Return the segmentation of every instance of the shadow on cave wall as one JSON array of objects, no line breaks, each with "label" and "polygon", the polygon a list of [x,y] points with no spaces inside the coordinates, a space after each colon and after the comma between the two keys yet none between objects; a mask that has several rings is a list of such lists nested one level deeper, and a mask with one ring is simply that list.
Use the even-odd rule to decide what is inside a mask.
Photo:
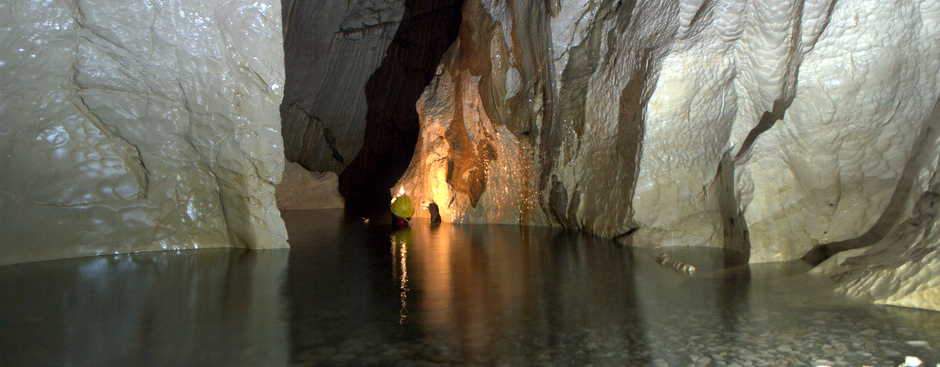
[{"label": "shadow on cave wall", "polygon": [[386,209],[390,199],[389,190],[407,169],[413,154],[419,130],[419,122],[415,104],[421,94],[432,79],[442,56],[456,39],[460,23],[462,0],[406,0],[402,21],[381,65],[371,77],[366,85],[365,92],[368,105],[364,142],[360,152],[340,176],[340,190],[346,200],[348,215],[366,216]]}]

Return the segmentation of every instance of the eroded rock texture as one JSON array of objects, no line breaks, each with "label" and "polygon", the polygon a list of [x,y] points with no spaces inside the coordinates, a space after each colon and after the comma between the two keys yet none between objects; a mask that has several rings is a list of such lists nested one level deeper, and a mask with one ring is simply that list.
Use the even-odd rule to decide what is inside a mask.
[{"label": "eroded rock texture", "polygon": [[283,168],[283,154],[277,107],[282,94],[283,74],[279,2],[264,0],[250,3],[224,0],[163,2],[99,0],[17,1],[0,3],[1,40],[4,47],[0,52],[0,217],[0,264],[68,257],[153,250],[235,246],[254,248],[286,247],[286,234],[274,200],[274,184],[280,180]]},{"label": "eroded rock texture", "polygon": [[745,253],[751,262],[784,261],[810,256],[820,261],[837,252],[881,241],[899,224],[910,219],[915,202],[928,191],[930,177],[936,172],[938,153],[933,132],[940,117],[931,115],[940,95],[940,2],[928,0],[901,1],[887,6],[876,0],[555,1],[467,0],[459,39],[420,101],[421,131],[412,164],[400,183],[422,201],[438,203],[445,221],[549,224],[582,229],[639,246],[715,246]]},{"label": "eroded rock texture", "polygon": [[453,42],[459,25],[461,0],[395,0],[315,1],[285,0],[284,12],[286,62],[288,79],[282,110],[287,160],[296,162],[313,171],[333,171],[340,175],[341,191],[346,198],[347,212],[354,215],[367,216],[383,210],[389,198],[387,191],[403,173],[411,159],[418,131],[418,117],[413,105],[431,79],[442,55]]},{"label": "eroded rock texture", "polygon": [[[850,295],[868,297],[878,303],[940,310],[940,177],[932,170],[921,168],[920,173],[929,183],[926,190],[914,201],[912,213],[898,225],[891,228],[888,233],[879,233],[879,227],[875,227],[866,234],[874,240],[858,244],[851,249],[839,252],[813,270],[831,276],[840,283],[839,290]],[[936,145],[938,132],[935,125],[928,128],[925,144]],[[940,107],[934,113],[935,118],[940,117]],[[935,155],[929,159],[936,160]]]},{"label": "eroded rock texture", "polygon": [[368,108],[365,91],[366,84],[370,77],[380,66],[388,47],[397,31],[405,9],[404,0],[309,1],[302,0],[283,0],[283,11],[285,62],[287,78],[281,110],[285,140],[285,152],[288,160],[299,163],[312,171],[332,171],[338,174],[349,165],[361,148],[366,127],[365,119]]}]

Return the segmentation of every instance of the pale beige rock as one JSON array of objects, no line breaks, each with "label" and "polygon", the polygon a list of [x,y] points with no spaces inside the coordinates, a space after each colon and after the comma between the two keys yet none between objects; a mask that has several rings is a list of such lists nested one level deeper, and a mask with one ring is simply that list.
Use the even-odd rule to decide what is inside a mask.
[{"label": "pale beige rock", "polygon": [[837,284],[837,290],[851,296],[870,299],[879,304],[928,309],[940,311],[940,176],[933,173],[931,186],[920,198],[914,206],[911,218],[897,226],[881,240],[870,246],[840,253],[813,269],[813,272],[830,276]]},{"label": "pale beige rock", "polygon": [[757,139],[740,175],[751,184],[741,201],[749,229],[754,261],[780,261],[798,257],[815,245],[858,238],[878,225],[889,227],[909,217],[912,204],[926,189],[926,177],[918,171],[934,172],[935,165],[928,163],[938,155],[937,146],[923,141],[926,127],[936,126],[938,119],[928,117],[937,103],[940,92],[940,46],[937,42],[940,12],[936,2],[925,1],[900,4],[895,7],[884,7],[870,1],[840,1],[835,6],[827,28],[811,52],[805,53],[794,98],[785,118]]},{"label": "pale beige rock", "polygon": [[286,165],[282,181],[276,187],[277,203],[278,209],[285,210],[328,209],[344,207],[344,200],[338,190],[338,176],[332,172],[310,172],[295,162],[291,162]]},{"label": "pale beige rock", "polygon": [[68,257],[156,250],[236,246],[254,248],[286,247],[286,233],[274,201],[274,184],[280,180],[284,162],[277,107],[282,95],[283,71],[279,1],[263,0],[249,3],[225,0],[155,3],[144,1],[72,0],[68,1],[17,1],[0,3],[0,39],[5,47],[0,50],[0,233],[0,264]]},{"label": "pale beige rock", "polygon": [[936,169],[937,145],[926,141],[925,132],[939,120],[929,116],[940,96],[940,6],[936,1],[918,0],[885,7],[875,0],[777,0],[565,2],[470,0],[464,5],[462,35],[418,104],[422,129],[412,166],[399,183],[421,200],[437,202],[447,221],[546,224],[578,228],[638,246],[707,246],[728,248],[748,253],[752,262],[793,260],[822,244],[876,240],[910,216],[913,200],[926,191],[926,180]]}]

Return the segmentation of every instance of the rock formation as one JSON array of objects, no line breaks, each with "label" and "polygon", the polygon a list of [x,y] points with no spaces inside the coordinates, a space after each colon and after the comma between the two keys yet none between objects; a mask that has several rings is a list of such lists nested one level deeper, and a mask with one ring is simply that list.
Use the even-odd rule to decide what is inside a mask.
[{"label": "rock formation", "polygon": [[[940,3],[928,0],[910,0],[886,6],[875,0],[567,1],[467,0],[459,37],[417,105],[422,125],[412,164],[399,183],[416,199],[438,204],[445,221],[538,224],[577,228],[639,246],[712,246],[742,252],[753,262],[783,261],[803,258],[819,263],[836,253],[884,241],[896,243],[918,200],[927,194],[938,164],[937,114],[932,114],[940,98]],[[876,272],[892,272],[899,278],[912,270],[900,264],[911,259],[897,256],[892,266],[858,271],[880,279]],[[916,246],[919,259],[936,255],[936,241],[924,234]],[[924,265],[920,276],[938,278],[937,267]]]},{"label": "rock formation", "polygon": [[876,303],[940,310],[940,214],[940,177],[932,172],[928,188],[915,203],[911,216],[905,221],[891,229],[889,233],[875,243],[863,243],[862,247],[838,252],[812,271],[828,275],[839,281],[839,290],[850,295],[870,298]]},{"label": "rock formation", "polygon": [[281,110],[284,122],[286,158],[314,171],[332,171],[340,174],[341,191],[346,198],[347,212],[359,216],[368,216],[382,210],[389,199],[386,190],[392,186],[408,166],[417,137],[419,119],[413,105],[432,77],[442,55],[453,42],[459,25],[461,0],[368,0],[321,2],[286,0],[284,10],[286,66],[288,80]]},{"label": "rock formation", "polygon": [[347,199],[347,212],[354,215],[367,216],[386,209],[384,205],[390,198],[387,192],[406,169],[412,157],[419,129],[418,116],[413,104],[432,78],[443,54],[453,42],[460,24],[460,0],[404,0],[405,11],[400,26],[386,52],[381,66],[370,76],[365,89],[368,108],[363,146],[345,171],[340,175],[340,190]]},{"label": "rock formation", "polygon": [[280,210],[288,210],[331,209],[344,207],[344,201],[338,190],[338,176],[332,172],[310,172],[297,163],[291,162],[286,165],[282,180],[276,187],[277,205]]},{"label": "rock formation", "polygon": [[254,248],[286,247],[286,232],[275,203],[274,188],[283,171],[283,151],[277,110],[283,87],[282,38],[279,1],[263,0],[248,3],[222,0],[165,2],[100,0],[73,0],[65,1],[17,1],[0,3],[3,48],[0,52],[0,173],[0,264],[70,257],[154,250],[236,246]]},{"label": "rock formation", "polygon": [[365,118],[368,106],[365,91],[366,84],[372,74],[378,69],[397,30],[405,9],[403,0],[308,1],[284,0],[283,7],[286,83],[281,111],[285,140],[285,152],[288,159],[315,171],[332,171],[338,174],[349,165],[361,148],[366,128]]},{"label": "rock formation", "polygon": [[[361,215],[387,203],[388,189],[404,188],[420,207],[437,206],[443,221],[551,225],[583,230],[636,246],[708,246],[742,254],[750,263],[804,259],[838,280],[843,292],[872,297],[876,302],[937,309],[940,240],[934,230],[937,225],[940,101],[940,5],[935,0],[904,0],[887,6],[877,0],[464,0],[368,0],[317,2],[291,0],[251,2],[185,0],[173,3],[103,0],[0,3],[3,49],[0,54],[0,235],[0,264],[75,256],[166,249],[236,246],[266,248],[286,246],[286,235],[273,196],[283,170],[283,141],[288,159],[316,171],[334,171],[351,213]],[[283,81],[283,51],[289,76],[281,111],[286,141],[282,140],[277,119]]]}]

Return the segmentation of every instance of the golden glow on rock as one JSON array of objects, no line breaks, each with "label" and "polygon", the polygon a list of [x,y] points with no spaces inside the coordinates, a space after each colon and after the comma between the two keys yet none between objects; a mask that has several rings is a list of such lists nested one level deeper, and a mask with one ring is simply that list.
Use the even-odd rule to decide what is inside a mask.
[{"label": "golden glow on rock", "polygon": [[395,199],[396,199],[401,196],[405,195],[406,192],[403,186],[400,186],[398,191],[395,193],[390,201],[390,203],[394,203]]},{"label": "golden glow on rock", "polygon": [[450,197],[451,193],[447,181],[446,182],[447,172],[446,165],[435,165],[428,176],[429,186],[430,186],[431,202],[438,203],[439,210],[441,218],[447,222],[453,222],[454,220],[449,203],[451,202]]}]

